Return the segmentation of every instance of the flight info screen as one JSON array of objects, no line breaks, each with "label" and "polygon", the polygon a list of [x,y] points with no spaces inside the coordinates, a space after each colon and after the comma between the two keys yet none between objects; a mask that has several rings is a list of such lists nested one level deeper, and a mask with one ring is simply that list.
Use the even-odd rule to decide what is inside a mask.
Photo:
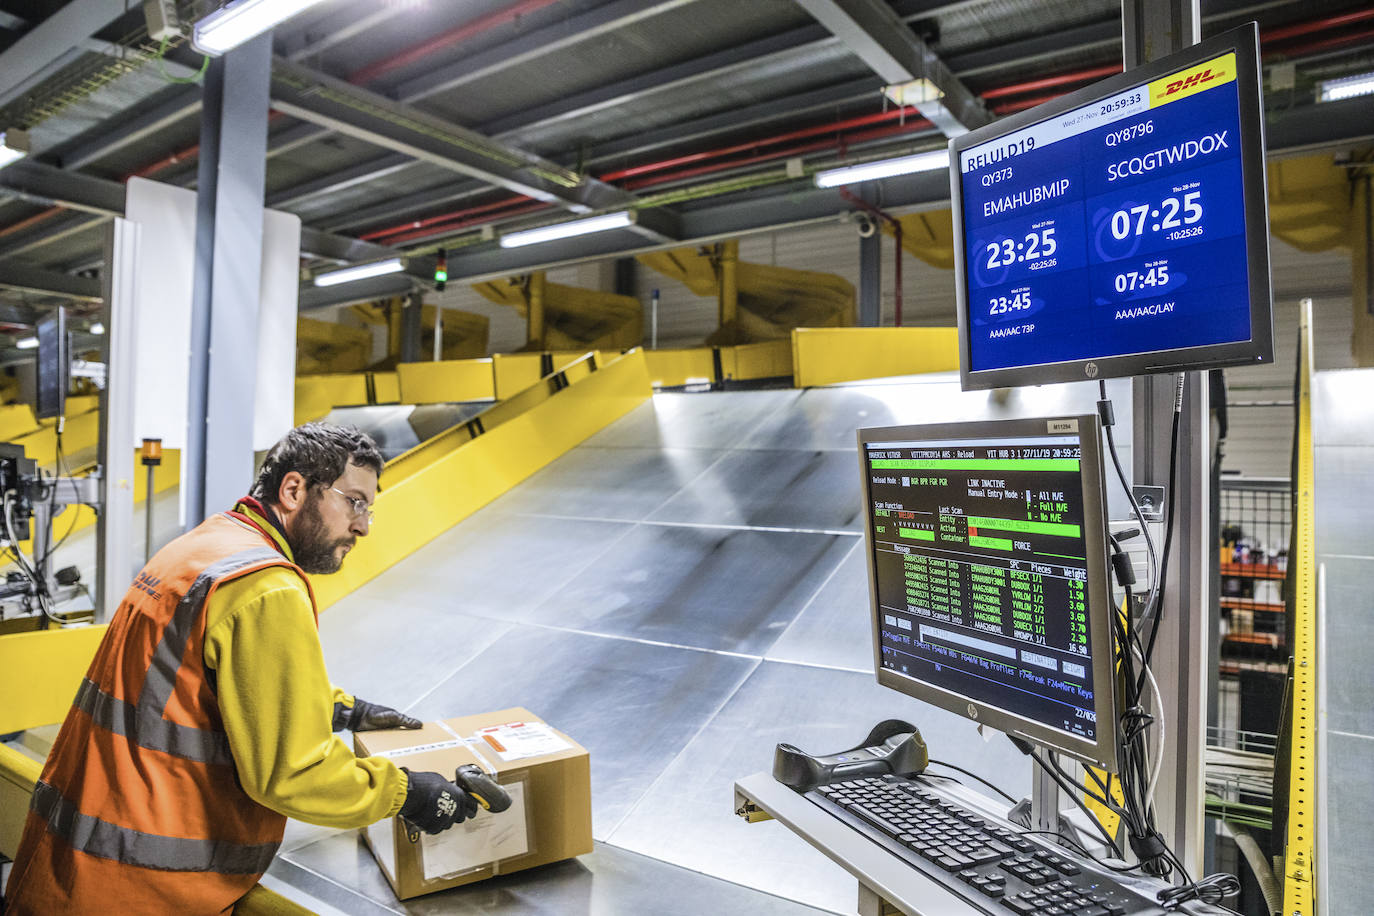
[{"label": "flight info screen", "polygon": [[882,667],[1087,740],[1097,740],[1087,604],[1087,572],[1079,436],[1072,434],[1011,438],[871,442],[864,445],[872,528]]},{"label": "flight info screen", "polygon": [[1230,53],[962,151],[959,162],[964,237],[970,368],[977,371],[1249,341],[1251,333],[1235,53]]}]

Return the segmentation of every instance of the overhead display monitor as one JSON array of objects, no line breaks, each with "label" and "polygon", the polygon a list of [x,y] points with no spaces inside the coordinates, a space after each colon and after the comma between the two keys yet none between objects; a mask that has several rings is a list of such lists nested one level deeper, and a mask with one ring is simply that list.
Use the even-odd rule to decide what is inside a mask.
[{"label": "overhead display monitor", "polygon": [[962,386],[967,390],[1251,364],[1272,361],[1272,318],[1257,30],[1253,22],[1176,54],[955,138],[950,145]]},{"label": "overhead display monitor", "polygon": [[1117,742],[1112,626],[1113,605],[1108,584],[1102,467],[1096,417],[1087,416],[865,429],[858,432],[864,478],[875,670],[879,683],[994,728],[1115,770]]}]

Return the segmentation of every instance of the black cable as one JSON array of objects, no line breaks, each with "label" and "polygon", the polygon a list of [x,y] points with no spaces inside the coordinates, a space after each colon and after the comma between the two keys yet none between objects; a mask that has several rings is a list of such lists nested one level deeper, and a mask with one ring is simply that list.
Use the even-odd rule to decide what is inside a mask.
[{"label": "black cable", "polygon": [[[963,768],[943,761],[931,759],[927,763],[945,767],[959,772],[981,783],[996,792],[1012,804],[1015,805],[1019,803],[1017,799],[982,777]],[[940,774],[929,774],[938,776]]]},{"label": "black cable", "polygon": [[1181,402],[1182,388],[1180,384],[1179,396],[1176,398],[1171,427],[1167,503],[1165,522],[1165,539],[1161,556],[1159,573],[1160,583],[1159,595],[1156,600],[1150,634],[1143,654],[1145,667],[1149,666],[1160,629],[1163,606],[1163,592],[1172,548],[1174,529],[1177,483],[1178,443],[1181,420]]},{"label": "black cable", "polygon": [[[45,553],[42,561],[44,565],[68,539],[74,532],[79,520],[79,514],[76,507],[72,507],[72,520],[66,532]],[[61,421],[60,419],[56,439],[56,466],[60,477],[70,477],[70,469],[66,462],[62,442]],[[54,482],[52,489],[52,507],[55,508],[57,486]]]},{"label": "black cable", "polygon": [[1100,866],[1114,872],[1121,873],[1132,873],[1140,871],[1141,866],[1137,864],[1121,866],[1114,865],[1090,853],[1079,843],[1071,837],[1053,831],[1041,830],[1019,830],[1019,835],[1044,835],[1052,837],[1062,842],[1076,852]]},{"label": "black cable", "polygon": [[1142,512],[1136,500],[1121,464],[1114,439],[1111,403],[1106,390],[1105,380],[1099,379],[1099,412],[1108,446],[1108,450],[1119,480],[1144,537],[1147,546],[1152,583],[1151,593],[1145,604],[1148,610],[1154,600],[1154,591],[1158,586],[1158,561],[1155,546]]},{"label": "black cable", "polygon": [[1083,813],[1102,836],[1109,847],[1119,859],[1122,855],[1120,849],[1107,831],[1086,806],[1084,802],[1078,798],[1077,792],[1070,783],[1060,778],[1053,768],[1032,749],[1029,754],[1041,768],[1065,793]]}]

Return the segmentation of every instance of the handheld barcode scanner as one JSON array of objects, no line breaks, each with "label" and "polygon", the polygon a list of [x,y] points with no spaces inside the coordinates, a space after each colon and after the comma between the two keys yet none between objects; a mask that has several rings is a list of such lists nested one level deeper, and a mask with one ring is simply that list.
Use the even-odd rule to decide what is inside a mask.
[{"label": "handheld barcode scanner", "polygon": [[[472,797],[483,809],[495,814],[506,811],[511,807],[512,799],[502,786],[475,764],[464,764],[455,771],[454,782],[457,787]],[[407,836],[411,843],[419,843],[420,831],[406,820],[405,824]]]}]

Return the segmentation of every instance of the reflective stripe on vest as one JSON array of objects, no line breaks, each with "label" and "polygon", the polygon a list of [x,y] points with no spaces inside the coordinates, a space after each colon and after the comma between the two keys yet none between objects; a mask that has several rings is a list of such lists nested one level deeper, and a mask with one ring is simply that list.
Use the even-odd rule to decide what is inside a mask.
[{"label": "reflective stripe on vest", "polygon": [[124,737],[140,747],[164,752],[193,761],[214,764],[233,764],[225,733],[174,723],[162,717],[172,694],[185,649],[211,587],[219,579],[253,565],[282,559],[280,552],[264,547],[240,552],[206,567],[180,601],[155,650],[137,705],[106,694],[87,678],[82,681],[75,702],[100,727]]},{"label": "reflective stripe on vest", "polygon": [[[83,679],[74,703],[100,728],[125,738],[132,745],[206,764],[234,764],[224,732],[176,723],[164,718],[184,655],[212,587],[220,579],[251,567],[285,560],[278,551],[266,547],[247,549],[214,563],[201,572],[176,607],[154,652],[136,705],[104,692],[90,679]],[[47,829],[78,851],[127,864],[169,871],[204,871],[228,874],[258,874],[266,871],[280,843],[244,844],[217,840],[162,836],[120,826],[81,812],[76,804],[51,785],[40,781],[32,796],[31,811],[47,824]]]},{"label": "reflective stripe on vest", "polygon": [[150,834],[112,824],[93,816],[80,813],[74,803],[64,798],[57,789],[40,781],[34,791],[31,810],[48,825],[49,829],[78,851],[125,864],[170,871],[211,872],[226,874],[260,874],[267,870],[279,846],[276,842],[248,845],[204,839],[191,839]]}]

